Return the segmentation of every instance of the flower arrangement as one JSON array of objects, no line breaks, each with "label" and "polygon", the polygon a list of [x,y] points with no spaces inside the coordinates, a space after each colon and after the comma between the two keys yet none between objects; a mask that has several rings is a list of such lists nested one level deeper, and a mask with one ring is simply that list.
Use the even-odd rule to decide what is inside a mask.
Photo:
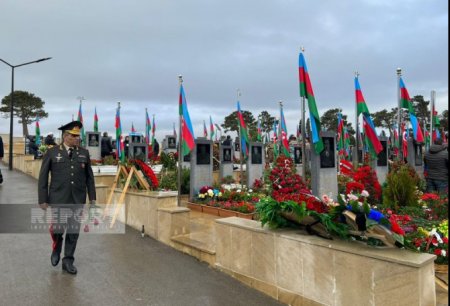
[{"label": "flower arrangement", "polygon": [[430,220],[440,220],[444,219],[448,217],[448,196],[444,195],[443,194],[439,195],[435,193],[425,193],[420,197],[419,202],[425,210],[427,214],[427,218]]},{"label": "flower arrangement", "polygon": [[445,220],[438,225],[438,226],[431,229],[426,229],[422,227],[418,227],[417,231],[411,236],[413,236],[410,247],[420,252],[423,252],[433,254],[437,256],[435,263],[440,264],[448,264],[448,220]]},{"label": "flower arrangement", "polygon": [[259,202],[260,198],[260,195],[256,193],[251,189],[247,189],[245,185],[235,184],[227,185],[223,184],[221,188],[215,188],[211,186],[202,186],[196,196],[194,201],[209,206],[236,211],[243,213],[253,213],[255,210],[255,203]]},{"label": "flower arrangement", "polygon": [[154,190],[158,188],[159,182],[151,167],[141,160],[137,159],[130,159],[129,162],[131,165],[135,166],[137,170],[141,170],[145,178],[149,184],[152,190]]}]

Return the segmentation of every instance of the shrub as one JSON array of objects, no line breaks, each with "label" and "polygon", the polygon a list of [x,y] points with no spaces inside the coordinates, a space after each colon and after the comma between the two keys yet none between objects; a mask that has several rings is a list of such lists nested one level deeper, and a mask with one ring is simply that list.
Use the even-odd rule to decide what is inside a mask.
[{"label": "shrub", "polygon": [[383,191],[383,203],[385,207],[389,207],[393,208],[398,211],[399,207],[410,206],[418,206],[418,197],[416,191],[416,187],[420,179],[415,172],[416,171],[406,164],[404,164],[393,167],[392,171],[388,174],[386,180],[387,184]]}]

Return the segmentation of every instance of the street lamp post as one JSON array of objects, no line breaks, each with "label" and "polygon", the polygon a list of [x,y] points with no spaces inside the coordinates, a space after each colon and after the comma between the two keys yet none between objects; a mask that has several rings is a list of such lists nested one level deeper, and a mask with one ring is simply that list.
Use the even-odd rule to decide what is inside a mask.
[{"label": "street lamp post", "polygon": [[11,95],[10,106],[10,126],[9,145],[9,170],[12,170],[13,157],[13,116],[14,94],[14,69],[18,67],[23,66],[30,64],[37,63],[51,59],[51,57],[47,57],[49,58],[41,58],[41,59],[17,65],[13,65],[7,62],[2,59],[0,59],[0,61],[11,67],[12,71]]}]

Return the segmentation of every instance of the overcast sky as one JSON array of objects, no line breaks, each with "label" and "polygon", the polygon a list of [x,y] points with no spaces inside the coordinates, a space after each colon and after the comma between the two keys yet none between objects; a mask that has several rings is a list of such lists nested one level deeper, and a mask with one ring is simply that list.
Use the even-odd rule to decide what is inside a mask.
[{"label": "overcast sky", "polygon": [[[78,97],[83,95],[83,116],[86,130],[93,130],[94,106],[98,113],[100,130],[114,132],[114,119],[117,102],[121,102],[122,130],[129,133],[132,122],[138,131],[145,131],[145,108],[156,117],[156,133],[158,140],[173,132],[173,123],[178,121],[179,74],[183,75],[186,98],[196,136],[202,136],[203,120],[208,124],[210,114],[215,123],[221,124],[225,116],[236,110],[237,88],[241,90],[241,108],[252,112],[255,116],[265,109],[275,116],[279,115],[278,101],[282,100],[289,134],[295,134],[295,126],[301,116],[298,83],[298,54],[302,45],[305,49],[305,56],[320,115],[330,108],[341,107],[350,120],[354,122],[354,72],[358,70],[361,88],[370,111],[389,110],[397,105],[397,67],[402,68],[404,81],[411,96],[422,95],[429,101],[431,90],[435,90],[437,109],[441,112],[448,107],[448,1],[380,0],[335,1],[279,0],[275,1],[237,0],[218,1],[210,0],[77,0],[0,0],[0,58],[14,65],[52,56],[50,61],[15,68],[15,89],[31,92],[44,100],[49,117],[41,120],[41,134],[56,132],[58,127],[76,117],[79,105]],[[11,93],[11,68],[0,62],[0,98]],[[9,120],[2,117],[0,121],[0,133],[9,133]],[[14,124],[14,136],[22,135],[21,125]],[[34,124],[28,127],[34,135]]]}]

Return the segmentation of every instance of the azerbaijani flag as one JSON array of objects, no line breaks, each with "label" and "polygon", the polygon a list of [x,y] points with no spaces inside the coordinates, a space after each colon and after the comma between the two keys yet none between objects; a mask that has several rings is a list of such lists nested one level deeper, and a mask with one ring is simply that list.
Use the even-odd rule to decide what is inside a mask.
[{"label": "azerbaijani flag", "polygon": [[37,116],[36,118],[35,135],[36,135],[35,138],[36,139],[35,142],[38,147],[41,143],[40,132],[40,128],[39,119]]},{"label": "azerbaijani flag", "polygon": [[151,124],[148,113],[147,108],[146,109],[146,116],[145,135],[146,135],[145,138],[147,146],[150,146],[150,136]]},{"label": "azerbaijani flag", "polygon": [[210,115],[210,140],[212,141],[214,137],[215,133],[214,129],[214,125],[212,121],[212,117]]},{"label": "azerbaijani flag", "polygon": [[82,123],[81,135],[81,146],[84,146],[86,144],[86,140],[84,130],[83,118],[82,113],[82,105],[80,101],[80,103],[78,113],[78,118],[76,119]]},{"label": "azerbaijani flag", "polygon": [[260,142],[262,141],[262,134],[261,125],[261,121],[262,120],[258,119],[257,124],[257,141]]},{"label": "azerbaijani flag", "polygon": [[403,157],[406,158],[407,158],[408,154],[408,142],[407,144],[408,138],[407,131],[405,129],[405,123],[403,122],[401,126],[402,139],[402,143]]},{"label": "azerbaijani flag", "polygon": [[401,77],[400,78],[400,102],[401,108],[405,108],[408,109],[410,116],[410,121],[412,125],[413,131],[413,136],[417,143],[418,142],[424,142],[424,139],[422,131],[414,110],[409,94]]},{"label": "azerbaijani flag", "polygon": [[347,128],[344,124],[344,144],[345,156],[348,157],[350,156],[350,136],[348,132]]},{"label": "azerbaijani flag", "polygon": [[355,95],[357,106],[357,119],[362,112],[363,116],[363,126],[368,143],[368,148],[372,154],[378,155],[383,149],[383,148],[377,136],[374,124],[370,116],[370,113],[367,106],[362,93],[358,78],[356,75],[354,80],[355,86]]},{"label": "azerbaijani flag", "polygon": [[393,127],[394,141],[394,155],[397,156],[398,156],[399,148],[400,148],[400,144],[398,132],[398,131],[396,123]]},{"label": "azerbaijani flag", "polygon": [[276,160],[279,154],[278,146],[277,131],[277,125],[276,121],[274,121],[273,125],[273,129],[274,137],[273,135],[274,146],[273,151],[274,149],[274,161]]},{"label": "azerbaijani flag", "polygon": [[98,116],[96,111],[96,107],[95,106],[94,121],[94,132],[98,132]]},{"label": "azerbaijani flag", "polygon": [[206,127],[205,120],[203,120],[203,132],[205,139],[208,135],[207,128]]},{"label": "azerbaijani flag", "polygon": [[338,112],[338,117],[337,136],[338,150],[338,154],[341,155],[345,156],[346,152],[344,146],[345,148],[344,137],[344,122],[342,118],[342,116],[340,112]]},{"label": "azerbaijani flag", "polygon": [[300,96],[308,99],[309,116],[311,124],[311,132],[312,140],[314,147],[314,151],[318,154],[323,151],[324,147],[322,139],[320,136],[320,118],[319,113],[317,109],[316,101],[309,76],[308,69],[306,66],[306,62],[302,52],[301,51],[298,60],[298,73],[300,81]]},{"label": "azerbaijani flag", "polygon": [[288,134],[285,119],[283,109],[284,108],[280,107],[280,111],[281,133],[281,142],[282,146],[281,147],[281,151],[286,157],[290,157],[290,151],[289,149]]},{"label": "azerbaijani flag", "polygon": [[134,127],[133,121],[132,123],[131,132],[134,133],[136,133],[136,129]]},{"label": "azerbaijani flag", "polygon": [[433,141],[433,144],[436,139],[440,139],[441,137],[439,130],[440,125],[440,121],[438,117],[438,112],[435,110],[434,103],[432,108],[433,116],[433,125],[434,127],[432,131],[432,143]]},{"label": "azerbaijani flag", "polygon": [[194,133],[187,106],[184,90],[182,84],[180,85],[179,106],[179,114],[181,117],[181,135],[180,135],[182,143],[181,146],[182,155],[185,156],[191,152],[195,145],[194,137]]},{"label": "azerbaijani flag", "polygon": [[155,137],[156,126],[155,121],[155,115],[153,115],[152,122],[152,146],[154,145]]},{"label": "azerbaijani flag", "polygon": [[120,116],[120,106],[117,107],[117,108],[115,120],[116,138],[116,159],[120,160],[121,162],[125,162],[125,158],[124,145],[122,137],[122,132]]},{"label": "azerbaijani flag", "polygon": [[244,159],[248,154],[248,146],[249,140],[247,128],[242,114],[240,106],[240,102],[238,100],[237,105],[237,113],[239,126],[239,130],[241,142],[241,154],[242,152]]}]

